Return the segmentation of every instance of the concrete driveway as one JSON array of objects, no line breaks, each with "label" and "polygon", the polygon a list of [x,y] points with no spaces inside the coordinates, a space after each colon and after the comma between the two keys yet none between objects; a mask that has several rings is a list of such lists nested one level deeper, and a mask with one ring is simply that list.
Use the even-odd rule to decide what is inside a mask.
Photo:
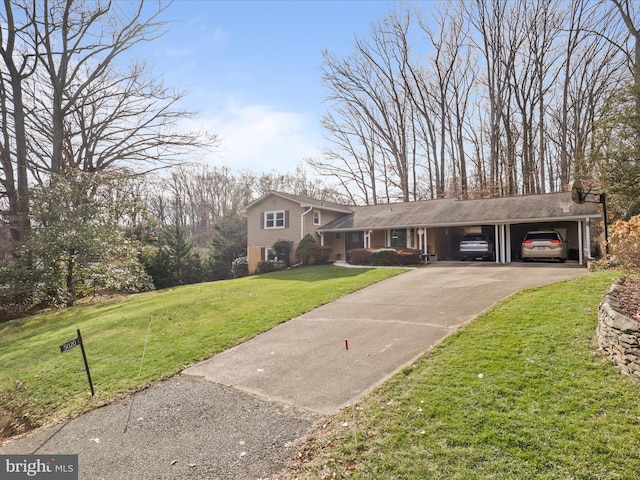
[{"label": "concrete driveway", "polygon": [[577,277],[587,273],[585,268],[540,264],[507,266],[483,263],[432,264],[384,281],[308,313],[195,366],[172,378],[122,401],[93,411],[56,427],[42,429],[25,437],[0,446],[0,454],[79,454],[79,477],[83,480],[177,479],[202,480],[230,480],[263,478],[280,471],[293,453],[291,446],[318,422],[359,398],[456,329],[499,300],[521,289]]},{"label": "concrete driveway", "polygon": [[541,264],[518,264],[510,266],[487,263],[448,263],[419,268],[352,294],[281,325],[251,340],[184,371],[185,375],[200,376],[214,382],[323,414],[334,414],[346,405],[358,399],[433,345],[498,301],[522,289],[578,277],[586,273],[586,269],[573,265]]}]

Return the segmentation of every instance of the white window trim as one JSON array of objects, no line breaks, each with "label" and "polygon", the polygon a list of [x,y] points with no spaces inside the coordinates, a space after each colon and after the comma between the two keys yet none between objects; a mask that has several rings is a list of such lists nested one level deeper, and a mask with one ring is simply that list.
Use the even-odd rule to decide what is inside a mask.
[{"label": "white window trim", "polygon": [[[285,210],[277,210],[265,212],[264,225],[264,229],[274,229],[285,228]],[[269,216],[273,216],[272,217],[273,226],[269,226]],[[281,214],[281,225],[278,225],[278,214]]]},{"label": "white window trim", "polygon": [[[278,262],[278,258],[272,248],[266,247],[264,251],[265,257],[263,260],[266,261],[276,263]],[[273,256],[273,259],[270,259],[269,257],[272,252]]]},{"label": "white window trim", "polygon": [[321,225],[321,211],[319,210],[314,210],[313,215],[313,223],[316,227],[317,226]]}]

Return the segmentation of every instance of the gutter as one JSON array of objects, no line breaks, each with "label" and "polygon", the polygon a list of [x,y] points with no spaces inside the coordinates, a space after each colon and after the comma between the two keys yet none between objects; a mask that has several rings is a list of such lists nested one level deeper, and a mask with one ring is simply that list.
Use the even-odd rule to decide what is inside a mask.
[{"label": "gutter", "polygon": [[301,238],[301,241],[304,236],[304,217],[313,210],[313,206],[309,205],[307,210],[302,213],[301,216],[301,231],[300,240]]},{"label": "gutter", "polygon": [[456,222],[419,224],[395,225],[383,225],[337,228],[319,228],[317,233],[347,232],[352,231],[375,230],[403,229],[410,228],[434,228],[457,227],[484,225],[511,225],[521,223],[546,223],[562,221],[582,221],[586,219],[602,219],[602,214],[588,214],[588,215],[569,217],[545,217],[516,219],[494,220],[484,220]]}]

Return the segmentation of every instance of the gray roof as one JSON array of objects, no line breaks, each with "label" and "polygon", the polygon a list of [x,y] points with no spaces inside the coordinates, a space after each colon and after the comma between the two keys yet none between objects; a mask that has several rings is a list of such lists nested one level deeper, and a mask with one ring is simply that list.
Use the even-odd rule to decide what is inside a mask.
[{"label": "gray roof", "polygon": [[473,200],[444,199],[368,206],[350,207],[352,212],[325,225],[318,231],[342,231],[372,229],[423,227],[432,227],[534,222],[578,220],[601,217],[597,203],[576,204],[572,201],[570,192]]},{"label": "gray roof", "polygon": [[274,195],[287,199],[300,204],[303,207],[312,207],[327,210],[348,213],[353,212],[352,208],[348,206],[326,201],[314,199],[306,196],[295,195],[277,191],[269,191],[268,193],[262,196],[245,207],[243,210],[245,212],[254,205],[269,196]]}]

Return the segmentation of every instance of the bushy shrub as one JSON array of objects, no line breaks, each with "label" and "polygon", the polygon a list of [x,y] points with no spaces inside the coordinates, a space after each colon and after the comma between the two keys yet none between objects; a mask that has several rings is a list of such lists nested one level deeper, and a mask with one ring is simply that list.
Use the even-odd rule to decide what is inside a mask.
[{"label": "bushy shrub", "polygon": [[638,201],[632,205],[625,215],[624,219],[622,220],[628,221],[633,217],[639,215],[640,215],[640,201]]},{"label": "bushy shrub", "polygon": [[372,260],[371,255],[371,249],[357,248],[358,249],[353,249],[346,252],[346,261],[351,264],[356,265],[371,265]]},{"label": "bushy shrub", "polygon": [[308,234],[303,237],[295,251],[295,255],[299,262],[303,263],[304,265],[308,265],[312,263],[312,259],[317,248],[318,248],[318,244],[311,234]]},{"label": "bushy shrub", "polygon": [[329,262],[331,256],[332,248],[328,246],[318,246],[314,254],[314,264],[323,264]]},{"label": "bushy shrub", "polygon": [[347,262],[356,265],[398,266],[417,265],[422,262],[422,254],[420,250],[404,248],[404,249],[383,248],[373,249],[362,249],[354,249],[347,252]]},{"label": "bushy shrub", "polygon": [[372,265],[391,266],[400,264],[398,255],[395,249],[391,248],[379,248],[371,251],[371,261]]},{"label": "bushy shrub", "polygon": [[640,271],[640,215],[636,215],[628,221],[619,220],[613,224],[610,231],[609,240],[610,252],[612,256],[621,267],[628,270]]},{"label": "bushy shrub", "polygon": [[248,260],[246,256],[240,257],[235,259],[232,263],[232,272],[234,278],[239,278],[243,277],[248,276]]},{"label": "bushy shrub", "polygon": [[284,240],[280,239],[274,243],[271,247],[275,254],[278,259],[284,261],[286,267],[291,267],[290,256],[293,249],[293,242],[288,240]]},{"label": "bushy shrub", "polygon": [[307,234],[300,242],[300,243],[296,249],[295,255],[299,262],[305,265],[310,265],[327,263],[329,261],[332,247],[320,246],[318,244],[311,234]]},{"label": "bushy shrub", "polygon": [[285,262],[282,262],[260,261],[257,266],[257,273],[260,274],[268,273],[286,268]]}]

